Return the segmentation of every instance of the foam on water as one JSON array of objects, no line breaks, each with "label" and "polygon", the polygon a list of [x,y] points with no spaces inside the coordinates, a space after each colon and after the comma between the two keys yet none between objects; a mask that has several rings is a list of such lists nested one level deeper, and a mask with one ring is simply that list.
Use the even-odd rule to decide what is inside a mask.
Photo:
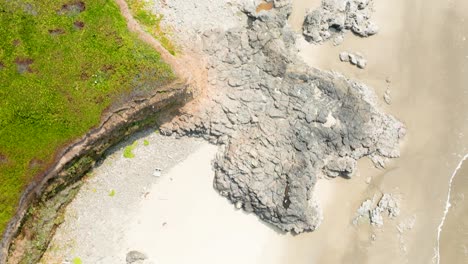
[{"label": "foam on water", "polygon": [[440,240],[441,232],[451,205],[450,200],[453,181],[458,171],[462,166],[463,162],[467,159],[468,159],[468,154],[464,154],[466,155],[461,159],[450,178],[447,199],[445,209],[440,223],[438,227],[437,234],[436,246],[435,250],[435,254],[432,260],[433,264],[434,263],[440,264]]}]

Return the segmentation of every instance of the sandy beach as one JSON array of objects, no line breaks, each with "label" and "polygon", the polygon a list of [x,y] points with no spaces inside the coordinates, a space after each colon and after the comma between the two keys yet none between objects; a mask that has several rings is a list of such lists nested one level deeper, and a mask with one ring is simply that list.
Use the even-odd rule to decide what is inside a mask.
[{"label": "sandy beach", "polygon": [[[467,152],[468,138],[466,134],[468,130],[467,113],[468,101],[466,83],[468,83],[468,43],[465,38],[468,34],[468,15],[460,10],[467,10],[468,6],[465,1],[442,2],[438,1],[376,1],[374,19],[381,29],[378,34],[369,38],[358,38],[349,34],[341,46],[334,46],[330,43],[317,46],[311,45],[304,41],[300,44],[303,57],[310,65],[323,69],[336,71],[363,82],[374,88],[381,99],[386,90],[390,90],[392,105],[386,105],[382,99],[382,107],[403,121],[409,130],[404,143],[401,158],[391,161],[385,170],[377,170],[365,164],[360,167],[361,175],[365,178],[372,176],[372,181],[367,190],[356,195],[342,195],[331,198],[337,200],[350,199],[356,203],[372,194],[371,188],[383,191],[394,191],[403,195],[402,214],[397,221],[386,223],[384,229],[375,231],[378,237],[374,243],[369,241],[369,230],[348,230],[342,237],[348,240],[340,250],[321,243],[314,243],[318,233],[310,236],[310,248],[322,247],[320,260],[333,263],[437,263],[435,257],[437,234],[437,228],[440,223],[446,205],[449,179],[462,157]],[[362,70],[347,63],[340,62],[338,56],[341,51],[361,52],[369,62],[366,69]],[[415,216],[415,227],[401,234],[396,229],[399,222]],[[320,229],[327,235],[338,227],[330,227],[329,231],[325,225]],[[450,261],[450,254],[441,263],[459,263]],[[464,184],[458,188],[467,190]]]},{"label": "sandy beach", "polygon": [[[379,33],[369,38],[360,38],[348,33],[340,46],[333,46],[331,42],[320,45],[309,44],[298,35],[298,48],[303,59],[311,66],[341,73],[349,78],[361,81],[374,89],[380,100],[381,108],[395,116],[407,126],[407,135],[402,145],[401,158],[389,161],[385,169],[376,169],[368,158],[358,161],[358,171],[352,179],[337,178],[332,180],[319,179],[314,194],[322,207],[324,220],[317,231],[294,236],[280,232],[253,216],[238,209],[214,190],[212,162],[217,152],[217,147],[197,139],[164,137],[150,131],[137,135],[117,147],[88,177],[78,196],[67,209],[65,223],[60,226],[41,263],[63,263],[78,258],[85,263],[125,263],[126,254],[133,249],[143,253],[149,258],[143,263],[244,263],[261,264],[290,263],[295,264],[318,263],[463,263],[468,260],[467,225],[468,207],[465,198],[468,193],[468,166],[466,161],[454,178],[447,217],[439,235],[438,228],[441,224],[447,204],[450,179],[463,156],[468,152],[468,13],[468,2],[461,0],[442,2],[434,0],[388,1],[377,0],[372,20],[380,27]],[[393,193],[401,197],[401,214],[395,219],[385,219],[384,227],[376,228],[365,222],[353,226],[352,221],[362,201],[383,193]],[[320,1],[295,0],[290,23],[299,33],[306,9],[316,7]],[[339,61],[341,51],[360,52],[369,62],[364,70]],[[133,160],[123,157],[123,149],[134,142],[138,142]],[[162,168],[162,177],[151,176],[156,168]],[[391,95],[391,104],[386,104],[383,99],[385,92]]]}]

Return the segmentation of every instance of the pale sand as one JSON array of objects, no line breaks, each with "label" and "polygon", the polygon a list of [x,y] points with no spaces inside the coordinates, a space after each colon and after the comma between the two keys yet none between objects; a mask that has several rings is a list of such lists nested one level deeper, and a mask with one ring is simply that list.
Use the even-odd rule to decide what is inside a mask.
[{"label": "pale sand", "polygon": [[[279,232],[253,215],[236,209],[228,200],[218,194],[213,187],[213,176],[212,163],[217,151],[217,147],[202,141],[186,138],[180,140],[162,137],[153,133],[143,133],[123,143],[91,173],[76,198],[67,208],[65,215],[65,221],[58,229],[41,263],[45,264],[66,263],[78,257],[84,263],[109,264],[124,263],[127,252],[135,250],[145,253],[149,258],[148,263],[180,264],[191,263],[217,263],[276,264],[291,263],[306,264],[311,262],[308,254],[291,262],[289,246],[296,245],[307,251],[307,244],[302,243],[301,237]],[[338,186],[331,181],[321,180],[318,185],[317,199],[325,205],[325,213],[331,213],[333,204],[329,203]],[[123,146],[131,144],[135,140],[139,143],[134,152],[136,158],[128,159],[123,157]],[[162,177],[152,177],[153,170],[158,167],[163,169]],[[115,190],[115,196],[109,196],[111,190]],[[145,139],[149,142],[149,146],[144,146]],[[333,224],[333,220],[326,224]]]},{"label": "pale sand", "polygon": [[156,263],[170,264],[175,263],[268,263],[283,263],[280,258],[285,248],[289,236],[278,234],[252,214],[248,215],[239,210],[235,210],[233,205],[215,191],[212,186],[214,174],[211,163],[218,149],[214,146],[206,144],[170,171],[156,184],[151,188],[150,193],[139,205],[139,209],[125,233],[124,241],[127,249],[135,249],[146,253]]},{"label": "pale sand", "polygon": [[[330,44],[315,46],[302,41],[301,52],[305,60],[311,65],[319,68],[341,72],[353,79],[360,80],[374,88],[379,96],[383,96],[387,86],[385,79],[389,77],[393,103],[389,107],[382,102],[383,108],[403,121],[409,127],[401,157],[389,163],[386,170],[380,171],[368,166],[360,166],[362,176],[343,184],[338,195],[331,198],[337,205],[335,212],[340,213],[339,201],[356,204],[372,195],[374,189],[403,194],[402,214],[396,221],[387,221],[383,229],[352,228],[347,221],[337,221],[332,225],[326,225],[337,214],[324,215],[324,224],[317,233],[304,235],[308,248],[320,253],[310,255],[320,263],[431,263],[435,254],[438,227],[444,212],[450,178],[461,157],[468,152],[468,96],[468,12],[468,2],[463,0],[443,1],[434,0],[390,1],[377,0],[374,19],[381,29],[378,35],[363,40],[348,33],[342,45],[335,47]],[[338,54],[342,51],[362,52],[369,61],[368,67],[364,70],[339,61]],[[415,227],[401,235],[396,232],[396,224],[413,216],[417,217]],[[364,180],[368,176],[373,176],[372,183],[367,187],[356,182]],[[376,232],[377,241],[371,243],[370,232]],[[448,256],[440,263],[456,263]],[[348,219],[354,215],[351,210],[342,217]],[[291,245],[291,256],[298,250]]]}]

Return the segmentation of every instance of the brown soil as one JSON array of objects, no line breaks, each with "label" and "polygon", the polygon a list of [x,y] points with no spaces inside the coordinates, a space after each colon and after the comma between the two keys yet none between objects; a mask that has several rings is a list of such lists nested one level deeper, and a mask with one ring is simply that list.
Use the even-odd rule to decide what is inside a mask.
[{"label": "brown soil", "polygon": [[62,7],[58,13],[61,15],[66,14],[70,15],[75,14],[77,14],[83,12],[86,8],[86,6],[84,2],[82,1],[75,1],[62,5]]},{"label": "brown soil", "polygon": [[1,153],[0,154],[0,166],[1,164],[5,164],[9,161],[8,160],[7,156]]},{"label": "brown soil", "polygon": [[6,66],[3,64],[4,63],[0,61],[0,70],[1,70]]},{"label": "brown soil", "polygon": [[75,21],[74,24],[75,28],[79,30],[83,29],[85,25],[85,23],[81,21]]},{"label": "brown soil", "polygon": [[65,30],[60,28],[55,28],[57,29],[52,29],[48,30],[49,34],[53,35],[54,36],[65,34]]},{"label": "brown soil", "polygon": [[21,43],[22,42],[18,39],[14,39],[16,40],[13,40],[12,44],[16,47],[20,45]]},{"label": "brown soil", "polygon": [[19,57],[15,59],[15,62],[17,66],[17,71],[21,74],[28,72],[31,73],[34,71],[30,67],[34,61],[30,58],[19,58]]},{"label": "brown soil", "polygon": [[256,11],[258,13],[263,10],[265,11],[269,11],[269,10],[273,9],[274,5],[273,2],[263,2],[261,3],[257,6]]},{"label": "brown soil", "polygon": [[34,169],[42,167],[44,164],[45,163],[41,160],[34,158],[29,162],[28,168],[29,167],[30,169]]}]

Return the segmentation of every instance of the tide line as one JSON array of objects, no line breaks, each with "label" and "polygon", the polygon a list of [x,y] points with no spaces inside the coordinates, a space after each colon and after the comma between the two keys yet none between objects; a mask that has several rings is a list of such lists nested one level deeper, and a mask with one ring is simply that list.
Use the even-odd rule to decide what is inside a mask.
[{"label": "tide line", "polygon": [[435,250],[435,254],[432,260],[433,264],[434,263],[440,264],[440,239],[442,228],[445,222],[446,218],[447,215],[451,206],[450,200],[453,181],[458,171],[461,167],[463,163],[467,158],[468,160],[468,152],[460,161],[454,171],[450,178],[449,183],[448,194],[445,208],[441,222],[438,227],[437,238],[437,242]]}]

